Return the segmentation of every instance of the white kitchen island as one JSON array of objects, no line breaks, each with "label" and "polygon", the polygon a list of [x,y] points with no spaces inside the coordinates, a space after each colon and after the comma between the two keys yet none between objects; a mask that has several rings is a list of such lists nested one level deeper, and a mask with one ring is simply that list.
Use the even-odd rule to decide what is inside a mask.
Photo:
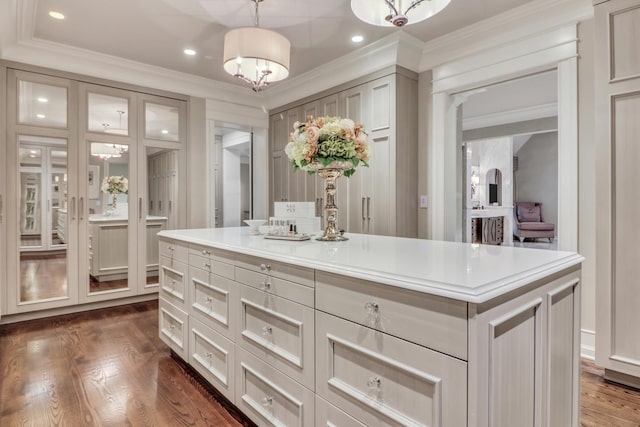
[{"label": "white kitchen island", "polygon": [[374,426],[378,425],[511,427],[516,426],[578,426],[579,370],[580,276],[581,256],[574,253],[355,234],[347,242],[291,241],[266,240],[261,236],[250,236],[248,228],[195,229],[160,232],[161,279],[159,332],[162,339],[220,392],[258,425],[313,426]]}]

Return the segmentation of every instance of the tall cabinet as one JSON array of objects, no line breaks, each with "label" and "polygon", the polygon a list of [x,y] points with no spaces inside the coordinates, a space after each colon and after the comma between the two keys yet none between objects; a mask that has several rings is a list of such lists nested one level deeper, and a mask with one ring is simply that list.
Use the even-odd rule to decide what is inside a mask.
[{"label": "tall cabinet", "polygon": [[640,387],[640,343],[635,325],[640,324],[640,293],[638,289],[638,267],[640,260],[637,244],[640,239],[640,229],[638,222],[640,207],[636,181],[640,154],[638,139],[640,131],[640,56],[637,49],[640,44],[640,0],[612,0],[595,3],[595,34],[596,54],[595,58],[596,100],[595,124],[597,148],[597,198],[599,205],[597,212],[597,286],[596,363],[605,368],[605,377],[618,382]]},{"label": "tall cabinet", "polygon": [[318,217],[322,215],[324,201],[324,181],[316,176],[293,170],[283,150],[294,122],[304,120],[308,116],[337,116],[349,118],[363,125],[369,135],[371,159],[369,168],[361,167],[349,178],[338,178],[336,202],[339,209],[338,226],[348,232],[413,237],[417,236],[418,195],[417,190],[417,75],[400,67],[394,67],[381,73],[349,83],[277,110],[271,116],[271,201],[304,201],[315,202]]}]

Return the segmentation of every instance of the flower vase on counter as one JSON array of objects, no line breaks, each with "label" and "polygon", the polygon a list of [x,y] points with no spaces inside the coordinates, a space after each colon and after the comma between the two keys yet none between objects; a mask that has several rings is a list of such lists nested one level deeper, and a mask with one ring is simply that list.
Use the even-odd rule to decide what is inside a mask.
[{"label": "flower vase on counter", "polygon": [[336,187],[335,180],[342,175],[350,177],[359,165],[368,166],[369,154],[369,146],[368,137],[361,124],[356,124],[350,119],[343,119],[339,117],[323,117],[315,118],[308,116],[305,123],[295,122],[285,151],[294,168],[306,171],[311,174],[316,172],[325,179],[326,204],[325,209],[327,224],[322,236],[316,239],[323,241],[343,241],[348,240],[339,229],[337,225],[338,208],[335,204]]}]

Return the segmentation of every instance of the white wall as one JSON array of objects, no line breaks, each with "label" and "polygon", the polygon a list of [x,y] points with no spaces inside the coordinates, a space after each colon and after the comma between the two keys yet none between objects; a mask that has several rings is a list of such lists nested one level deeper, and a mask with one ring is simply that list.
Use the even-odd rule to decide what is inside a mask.
[{"label": "white wall", "polygon": [[485,206],[489,206],[488,181],[487,173],[492,169],[499,169],[502,174],[502,206],[512,206],[512,143],[510,137],[479,141],[475,141],[469,145],[474,153],[474,158],[478,159],[480,182],[478,188],[479,204]]},{"label": "white wall", "polygon": [[533,135],[515,155],[518,159],[518,169],[515,174],[516,186],[516,202],[542,202],[542,212],[545,222],[556,224],[556,235],[562,230],[557,230],[558,222],[558,132]]}]

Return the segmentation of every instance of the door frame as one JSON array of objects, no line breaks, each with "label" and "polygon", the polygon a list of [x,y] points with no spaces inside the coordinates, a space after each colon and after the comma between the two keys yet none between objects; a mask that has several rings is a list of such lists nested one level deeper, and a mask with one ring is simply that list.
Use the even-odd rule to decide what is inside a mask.
[{"label": "door frame", "polygon": [[[531,74],[556,68],[558,75],[558,167],[564,172],[558,176],[558,250],[578,251],[578,125],[577,24],[572,24],[516,42],[468,55],[460,59],[433,68],[432,124],[429,146],[429,159],[428,186],[430,208],[428,226],[432,240],[455,240],[462,194],[457,165],[458,108],[460,101],[455,98],[457,93]],[[480,66],[478,59],[479,55],[482,59]]]}]

